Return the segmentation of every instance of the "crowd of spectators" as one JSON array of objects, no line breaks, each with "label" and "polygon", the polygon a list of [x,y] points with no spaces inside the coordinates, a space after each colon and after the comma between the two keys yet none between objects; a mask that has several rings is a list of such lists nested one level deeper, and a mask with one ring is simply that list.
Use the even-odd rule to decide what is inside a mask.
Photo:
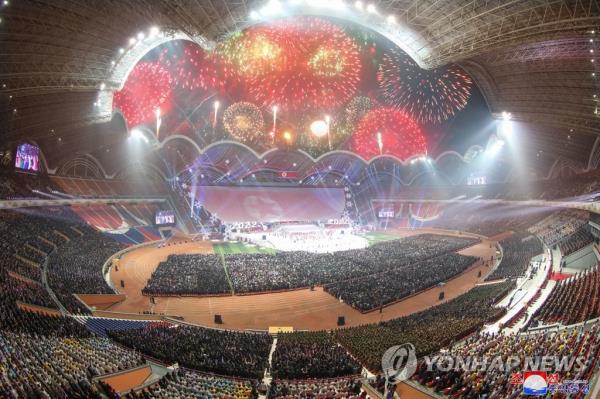
[{"label": "crowd of spectators", "polygon": [[567,209],[551,214],[550,216],[530,227],[528,231],[536,235],[549,247],[553,247],[588,223],[590,216],[589,212],[576,209]]},{"label": "crowd of spectators", "polygon": [[41,273],[42,275],[41,267],[27,263],[15,257],[3,257],[0,254],[0,269],[10,271],[31,280],[40,282],[42,278]]},{"label": "crowd of spectators", "polygon": [[[414,379],[440,393],[449,397],[475,399],[480,398],[499,399],[520,397],[523,391],[522,386],[511,381],[511,373],[522,373],[528,367],[525,363],[527,357],[538,359],[542,356],[556,356],[560,358],[567,356],[572,359],[583,357],[581,368],[568,371],[556,369],[553,361],[550,372],[558,372],[560,382],[566,379],[575,380],[591,380],[592,373],[596,370],[600,356],[600,330],[597,324],[588,330],[579,329],[527,335],[480,334],[468,339],[464,344],[440,355],[447,357],[459,357],[475,356],[479,359],[485,358],[490,363],[496,356],[506,363],[499,367],[479,368],[475,370],[465,370],[455,367],[449,367],[443,362],[440,368],[437,363],[433,363],[432,370],[428,370],[427,364],[423,362],[419,365]],[[520,359],[520,363],[511,365],[506,362],[509,357]]]},{"label": "crowd of spectators", "polygon": [[505,278],[515,278],[525,275],[530,262],[531,258],[537,255],[543,254],[543,248],[540,239],[525,232],[523,233],[516,233],[500,241],[500,245],[502,248],[502,258],[500,263],[496,269],[485,279],[487,281]]},{"label": "crowd of spectators", "polygon": [[350,357],[344,348],[338,344],[328,332],[296,332],[278,335],[276,350],[273,354],[272,361],[271,373],[275,378],[284,379],[329,378],[359,374],[361,370],[360,364]]},{"label": "crowd of spectators", "polygon": [[209,295],[226,293],[230,293],[231,289],[226,276],[221,258],[214,255],[170,255],[166,261],[160,263],[152,274],[147,286],[143,289],[143,293],[148,294],[174,294],[181,295],[202,293]]},{"label": "crowd of spectators", "polygon": [[86,226],[77,228],[84,234],[76,238],[72,238],[49,257],[48,268],[48,283],[63,305],[72,313],[85,313],[89,311],[76,299],[72,294],[110,294],[114,293],[105,281],[102,272],[102,266],[109,257],[121,249],[121,245]]},{"label": "crowd of spectators", "polygon": [[7,398],[87,398],[98,395],[98,390],[89,382],[92,377],[125,370],[141,364],[142,358],[135,352],[122,348],[105,338],[90,337],[86,338],[63,336],[51,336],[43,335],[43,331],[38,331],[34,334],[13,332],[4,330],[0,332],[0,355],[2,363],[0,374],[4,377],[0,383],[0,396]]},{"label": "crowd of spectators", "polygon": [[[335,283],[393,271],[417,262],[458,250],[477,243],[477,239],[425,234],[387,242],[378,243],[366,249],[352,250],[326,254],[317,254],[301,251],[270,254],[239,254],[225,255],[223,259],[235,293],[249,293],[293,289]],[[144,291],[153,294],[215,294],[231,292],[220,256],[212,255],[170,256],[167,261],[162,263],[150,279]],[[432,272],[433,279],[437,282],[443,281],[444,275],[438,276],[436,272]],[[412,283],[418,289],[419,282],[411,277],[406,284]]]},{"label": "crowd of spectators", "polygon": [[47,292],[41,284],[28,282],[8,275],[7,271],[3,269],[0,276],[0,397],[9,399],[32,398],[101,398],[99,391],[90,381],[91,377],[102,374],[119,371],[140,364],[141,360],[140,356],[131,351],[123,349],[106,339],[92,337],[86,328],[72,318],[48,314],[51,310],[40,313],[23,310],[18,302],[49,307],[55,307]]},{"label": "crowd of spectators", "polygon": [[293,399],[365,399],[366,395],[363,391],[361,394],[361,383],[359,379],[353,378],[342,378],[329,380],[313,381],[308,380],[298,381],[274,380],[271,385],[269,398]]},{"label": "crowd of spectators", "polygon": [[449,253],[430,259],[408,263],[400,263],[397,267],[381,273],[368,275],[351,281],[334,283],[325,287],[327,292],[361,311],[368,311],[399,300],[450,279],[463,272],[477,261],[477,257],[465,256],[453,253]]},{"label": "crowd of spectators", "polygon": [[158,384],[146,388],[140,392],[127,394],[124,399],[174,399],[187,398],[210,399],[258,399],[257,386],[258,382],[249,380],[233,380],[215,376],[203,374],[188,370],[177,369],[177,370],[168,374],[160,380]]},{"label": "crowd of spectators", "polygon": [[566,325],[573,324],[600,317],[600,266],[596,266],[568,279],[564,280],[558,282],[547,299],[534,315],[534,319],[542,322],[546,324],[559,323]]},{"label": "crowd of spectators", "polygon": [[266,367],[272,341],[271,337],[267,334],[236,332],[211,329],[201,327],[149,325],[143,328],[117,331],[108,331],[108,336],[123,344],[166,362],[177,363],[185,367],[225,375],[253,378],[261,378]]},{"label": "crowd of spectators", "polygon": [[407,343],[413,344],[419,357],[434,352],[460,338],[475,331],[488,321],[496,320],[505,314],[505,309],[493,306],[514,287],[514,282],[508,282],[479,286],[460,296],[442,304],[408,316],[381,323],[338,330],[335,333],[337,340],[356,358],[371,371],[381,370],[381,359],[384,352],[391,346]]},{"label": "crowd of spectators", "polygon": [[593,243],[595,239],[591,232],[584,227],[578,230],[573,234],[563,240],[558,244],[561,252],[562,256],[567,256],[583,248],[588,245]]},{"label": "crowd of spectators", "polygon": [[56,308],[56,305],[53,301],[45,288],[39,282],[31,282],[18,278],[12,276],[2,270],[0,273],[0,289],[4,291],[5,295],[10,296],[12,300],[34,305],[51,308]]}]

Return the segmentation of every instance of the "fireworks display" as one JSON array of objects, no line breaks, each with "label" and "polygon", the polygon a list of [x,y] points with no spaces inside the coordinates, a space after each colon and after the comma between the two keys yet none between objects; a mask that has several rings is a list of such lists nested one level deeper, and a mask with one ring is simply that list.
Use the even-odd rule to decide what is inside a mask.
[{"label": "fireworks display", "polygon": [[412,118],[402,111],[394,108],[385,107],[376,109],[365,115],[358,124],[355,132],[352,138],[352,150],[367,160],[381,154],[379,144],[381,144],[381,153],[386,154],[393,155],[401,159],[406,159],[414,155],[423,154],[427,153],[427,143],[424,135],[419,125]]},{"label": "fireworks display", "polygon": [[248,144],[256,143],[260,136],[262,135],[264,126],[264,121],[261,110],[253,104],[246,102],[238,102],[228,107],[225,111],[223,117],[223,123],[225,128],[235,139]]},{"label": "fireworks display", "polygon": [[177,87],[189,90],[210,90],[223,91],[227,88],[233,86],[237,83],[237,77],[234,68],[224,60],[211,53],[205,51],[198,45],[194,43],[186,41],[176,41],[169,47],[165,47],[161,52],[159,58],[160,64],[170,71],[173,78],[174,83]]},{"label": "fireworks display", "polygon": [[[410,57],[374,32],[366,32],[362,27],[341,25],[326,19],[308,16],[271,20],[234,33],[210,50],[205,50],[196,43],[185,40],[171,41],[152,51],[133,69],[123,89],[114,95],[114,107],[122,111],[130,128],[143,123],[152,129],[156,124],[156,109],[160,108],[162,121],[161,138],[171,134],[184,134],[206,144],[231,137],[255,148],[264,149],[278,145],[292,145],[287,141],[280,142],[284,131],[293,132],[295,146],[317,156],[332,149],[351,149],[368,159],[382,152],[404,158],[427,151],[427,143],[418,123],[427,126],[431,146],[436,142],[435,132],[445,130],[431,125],[442,123],[466,107],[474,85],[472,79],[458,66],[452,65],[428,71],[420,68]],[[317,120],[324,121],[328,115],[328,133],[318,137],[310,131],[310,125]],[[216,103],[223,105],[215,114]]]},{"label": "fireworks display", "polygon": [[355,97],[349,102],[344,111],[344,122],[349,128],[354,129],[358,123],[375,105],[373,100],[368,97],[359,96]]},{"label": "fireworks display", "polygon": [[312,124],[316,121],[323,121],[324,116],[315,112],[306,114],[298,121],[298,146],[314,157],[316,157],[328,151],[329,141],[333,136],[333,127],[331,127],[329,139],[326,132],[319,136],[314,134],[311,128]]},{"label": "fireworks display", "polygon": [[345,33],[343,29],[328,21],[311,17],[302,17],[294,19],[278,21],[255,28],[254,34],[268,39],[269,43],[275,43],[280,48],[285,50],[285,56],[278,56],[277,66],[272,66],[268,73],[255,73],[248,80],[249,95],[255,102],[265,106],[278,105],[287,112],[311,110],[331,111],[346,103],[356,92],[360,79],[362,66],[358,46]]},{"label": "fireworks display", "polygon": [[244,78],[255,78],[276,72],[283,68],[284,61],[289,55],[289,49],[284,50],[278,42],[269,36],[259,28],[251,28],[245,31],[235,33],[217,47],[215,53],[227,62],[235,67],[238,74]]},{"label": "fireworks display", "polygon": [[411,58],[397,50],[391,50],[384,55],[377,77],[382,95],[388,104],[398,107],[406,111],[415,119],[424,123],[439,123],[446,120],[460,110],[464,109],[471,94],[472,80],[459,66],[454,65],[427,70],[421,69]]},{"label": "fireworks display", "polygon": [[166,113],[170,111],[172,106],[172,80],[168,71],[159,64],[151,62],[142,62],[137,64],[131,72],[122,90],[114,93],[113,108],[121,110],[129,127],[136,126],[140,124],[152,122],[156,120],[156,109],[160,108],[162,113]]}]

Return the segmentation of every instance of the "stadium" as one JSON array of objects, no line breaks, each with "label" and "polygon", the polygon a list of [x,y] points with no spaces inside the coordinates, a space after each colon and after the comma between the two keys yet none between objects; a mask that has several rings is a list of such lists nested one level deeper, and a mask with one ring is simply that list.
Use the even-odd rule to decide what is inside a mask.
[{"label": "stadium", "polygon": [[596,0],[373,0],[0,0],[0,398],[289,399],[409,399],[600,398],[600,59],[600,3]]}]

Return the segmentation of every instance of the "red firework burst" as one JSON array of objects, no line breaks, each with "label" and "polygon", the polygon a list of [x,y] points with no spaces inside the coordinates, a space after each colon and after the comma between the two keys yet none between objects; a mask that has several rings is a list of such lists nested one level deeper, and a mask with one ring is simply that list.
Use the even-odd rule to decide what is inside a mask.
[{"label": "red firework burst", "polygon": [[429,70],[422,69],[407,55],[397,50],[392,50],[384,56],[377,76],[381,92],[387,103],[405,110],[415,119],[424,123],[439,123],[446,120],[457,112],[465,108],[471,93],[472,79],[463,69],[456,65],[445,66]]},{"label": "red firework burst", "polygon": [[401,159],[406,159],[414,155],[423,154],[427,153],[427,144],[426,139],[419,125],[409,116],[405,113],[397,109],[385,107],[387,108],[379,108],[368,113],[361,119],[352,138],[352,150],[368,160],[380,154],[380,142],[381,144],[381,153],[395,156]]},{"label": "red firework burst", "polygon": [[172,105],[172,98],[171,77],[168,71],[159,64],[151,62],[141,62],[136,65],[128,77],[123,89],[114,94],[113,108],[121,110],[129,127],[154,121],[156,117],[156,109],[160,108],[162,114],[168,113],[171,109]]},{"label": "red firework burst", "polygon": [[231,85],[237,82],[237,77],[231,65],[223,59],[209,52],[207,52],[198,45],[194,43],[186,41],[178,41],[167,47],[162,50],[159,57],[159,62],[170,71],[173,77],[173,82],[177,87],[189,90],[209,90],[224,91]]},{"label": "red firework burst", "polygon": [[284,111],[292,111],[317,109],[324,111],[338,108],[349,100],[356,92],[362,68],[359,49],[355,42],[347,36],[343,29],[327,21],[312,17],[302,17],[275,22],[255,28],[248,33],[254,35],[283,50],[276,66],[270,65],[269,73],[248,74],[248,90],[250,98],[255,102],[264,106],[279,105]]}]

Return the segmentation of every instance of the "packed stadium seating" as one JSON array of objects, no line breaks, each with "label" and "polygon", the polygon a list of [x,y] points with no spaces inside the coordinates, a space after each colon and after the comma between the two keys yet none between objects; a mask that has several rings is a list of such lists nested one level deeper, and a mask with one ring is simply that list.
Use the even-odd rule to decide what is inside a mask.
[{"label": "packed stadium seating", "polygon": [[100,317],[76,316],[92,333],[99,336],[106,337],[107,335],[107,331],[115,331],[135,329],[147,327],[152,323],[160,323],[160,322],[153,321],[117,319]]},{"label": "packed stadium seating", "polygon": [[450,343],[475,331],[487,321],[496,320],[504,314],[505,310],[491,306],[508,293],[514,284],[510,282],[503,283],[479,286],[464,294],[454,299],[421,312],[397,319],[375,325],[369,325],[338,330],[335,334],[340,343],[369,370],[376,371],[381,370],[381,359],[383,354],[389,347],[406,343],[413,343],[419,356],[431,353]]},{"label": "packed stadium seating", "polygon": [[450,253],[435,258],[404,264],[400,263],[398,267],[378,274],[374,274],[344,282],[337,282],[326,286],[326,291],[344,301],[353,307],[363,311],[368,311],[401,299],[450,279],[463,272],[476,262],[479,258]]},{"label": "packed stadium seating", "polygon": [[338,345],[330,334],[326,332],[300,332],[296,333],[279,334],[276,348],[272,360],[272,374],[275,378],[284,379],[329,378],[351,375],[356,375],[360,373],[361,367],[356,361],[349,356],[345,349]]},{"label": "packed stadium seating", "polygon": [[[331,294],[345,298],[353,295],[352,285],[338,285],[339,281],[355,280],[365,285],[386,273],[401,275],[399,279],[390,279],[384,304],[401,298],[455,276],[473,263],[476,259],[448,253],[476,244],[478,240],[470,238],[435,235],[420,235],[398,240],[376,244],[366,249],[345,251],[329,254],[316,254],[305,252],[281,252],[274,255],[266,254],[239,254],[225,255],[223,260],[217,255],[183,255],[171,256],[156,269],[144,290],[146,294],[188,295],[225,294],[233,291],[237,293],[250,293],[301,288],[317,285],[330,284],[327,289]],[[366,310],[382,305],[379,300],[349,301],[358,308]],[[410,273],[415,270],[430,271],[429,278],[413,278]],[[223,268],[223,261],[232,285],[230,286]],[[442,267],[444,261],[455,266],[451,268]],[[427,259],[445,255],[437,261]]]},{"label": "packed stadium seating", "polygon": [[567,256],[577,251],[594,242],[595,238],[586,228],[581,228],[571,235],[558,243],[562,256]]},{"label": "packed stadium seating", "polygon": [[6,273],[6,271],[0,271],[0,286],[5,293],[5,295],[12,297],[15,301],[50,308],[56,308],[56,304],[55,304],[42,284],[38,282],[29,282],[12,276]]},{"label": "packed stadium seating", "polygon": [[182,370],[180,369],[164,377],[159,383],[157,387],[150,387],[144,390],[144,392],[132,395],[131,398],[144,398],[167,399],[185,398],[228,399],[254,399],[258,397],[257,390],[257,383],[253,381],[237,379],[233,380],[222,377],[202,374],[189,370]]},{"label": "packed stadium seating", "polygon": [[304,380],[296,381],[276,380],[271,384],[270,397],[274,398],[289,399],[329,398],[357,399],[365,397],[361,392],[361,381],[355,378],[340,378],[342,379],[318,380]]},{"label": "packed stadium seating", "polygon": [[600,266],[595,267],[570,278],[559,282],[543,305],[535,314],[534,318],[546,324],[550,324],[558,322],[564,325],[569,325],[600,317]]},{"label": "packed stadium seating", "polygon": [[120,245],[88,227],[80,225],[79,230],[82,234],[78,237],[71,239],[50,256],[48,264],[48,283],[63,304],[69,311],[77,313],[85,313],[89,311],[78,300],[74,298],[72,294],[110,294],[114,293],[104,280],[102,273],[102,265],[110,256],[121,249]]},{"label": "packed stadium seating", "polygon": [[216,294],[232,292],[224,271],[222,262],[219,257],[212,255],[170,255],[166,262],[161,262],[154,272],[143,292],[149,294],[175,294],[179,295],[194,294]]},{"label": "packed stadium seating", "polygon": [[11,377],[3,388],[8,399],[15,393],[14,398],[31,397],[87,397],[96,390],[91,385],[89,379],[95,376],[121,371],[141,364],[141,357],[135,353],[122,348],[105,338],[86,338],[62,336],[43,336],[38,331],[34,334],[0,331],[1,342],[0,349],[3,361],[12,365]]},{"label": "packed stadium seating", "polygon": [[510,356],[522,361],[507,370],[495,368],[484,371],[465,371],[457,370],[453,367],[448,371],[442,371],[434,364],[433,370],[429,371],[425,362],[421,363],[414,378],[421,383],[449,397],[462,398],[476,398],[484,396],[491,398],[507,398],[519,396],[523,391],[522,386],[511,383],[510,372],[522,372],[526,367],[524,362],[526,357],[551,356],[569,356],[573,358],[583,356],[583,366],[580,370],[568,372],[556,370],[556,366],[552,363],[553,370],[559,374],[559,380],[569,379],[574,380],[589,380],[592,374],[596,370],[600,353],[600,340],[598,324],[586,331],[577,330],[542,333],[530,335],[496,335],[480,334],[468,339],[463,345],[442,354],[446,356],[460,356],[464,357],[476,355],[480,359],[487,358],[490,363],[495,355],[505,361]]},{"label": "packed stadium seating", "polygon": [[266,334],[223,331],[198,327],[150,325],[142,328],[127,330],[108,331],[108,335],[116,341],[154,357],[167,362],[178,362],[181,366],[212,372],[223,375],[257,378],[261,377],[265,368],[271,346],[272,338]]},{"label": "packed stadium seating", "polygon": [[500,245],[503,250],[502,258],[500,263],[496,269],[486,278],[487,281],[504,278],[514,278],[524,275],[532,257],[543,253],[543,249],[539,239],[527,233],[515,234],[507,238],[500,241]]}]

